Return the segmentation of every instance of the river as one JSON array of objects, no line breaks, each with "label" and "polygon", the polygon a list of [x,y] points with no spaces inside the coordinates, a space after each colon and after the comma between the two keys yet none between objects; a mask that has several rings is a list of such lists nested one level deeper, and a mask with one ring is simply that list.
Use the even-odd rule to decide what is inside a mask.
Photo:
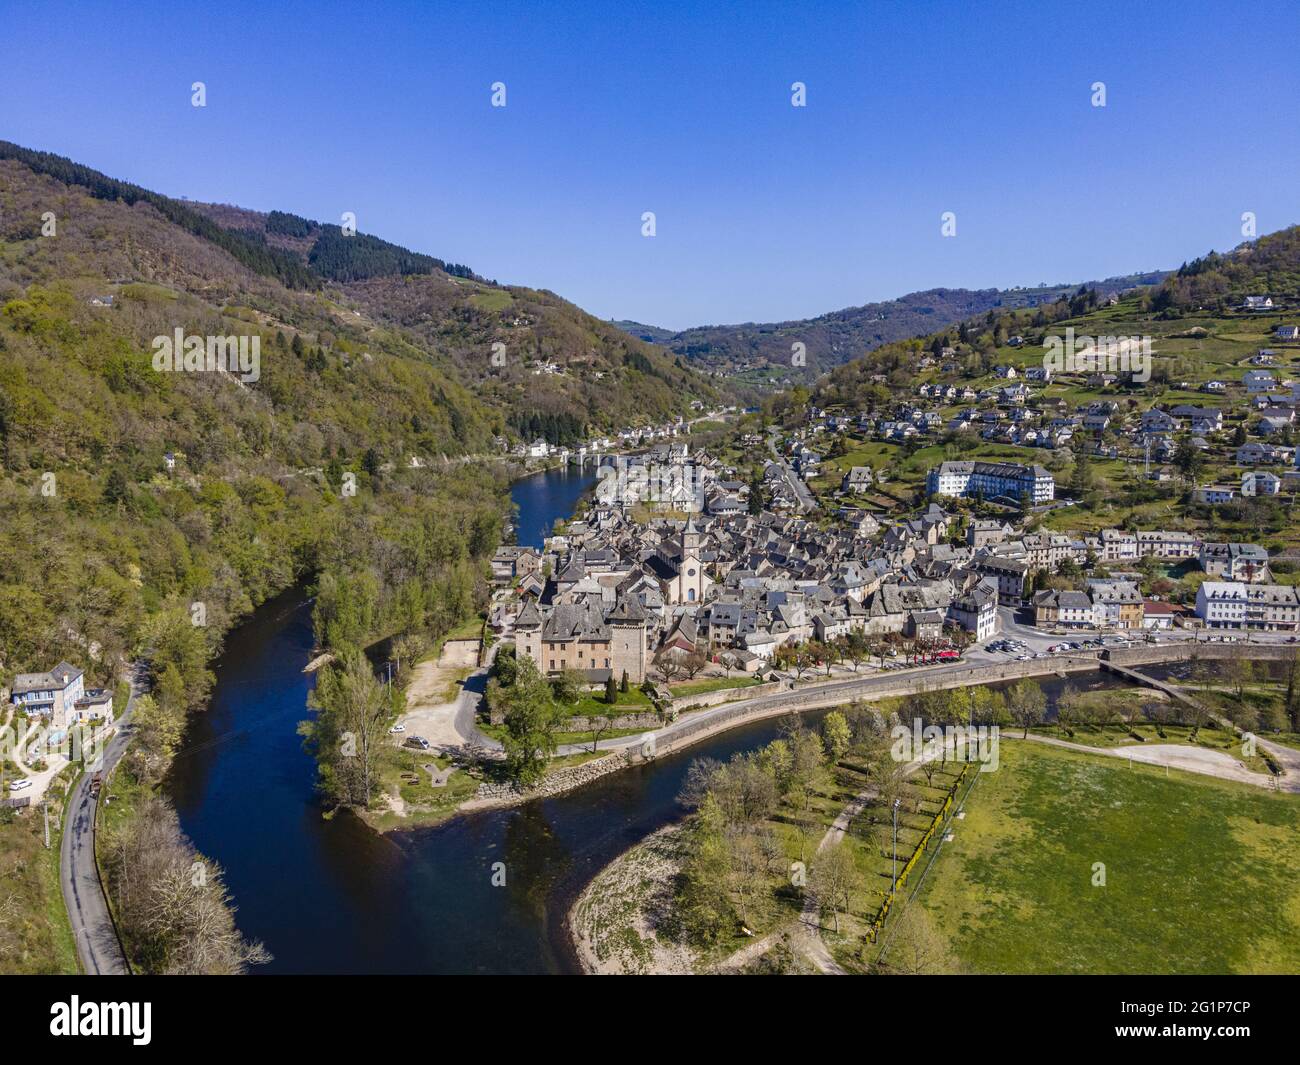
[{"label": "river", "polygon": [[[313,647],[309,605],[299,589],[267,602],[230,635],[214,667],[217,679],[208,711],[194,715],[165,787],[196,847],[223,866],[242,932],[263,941],[275,958],[258,972],[311,973],[561,973],[578,971],[563,922],[572,901],[594,873],[623,850],[683,813],[675,800],[691,758],[703,756],[719,759],[763,745],[778,734],[778,718],[738,727],[679,754],[614,774],[569,794],[516,807],[462,816],[436,827],[380,836],[349,814],[326,821],[314,795],[315,766],[296,732],[313,680],[301,671]],[[564,470],[537,475],[515,485],[522,544],[570,510],[594,477]],[[504,863],[504,886],[492,886],[497,863]]]},{"label": "river", "polygon": [[[778,733],[775,720],[732,730],[684,753],[607,777],[574,793],[513,808],[461,816],[437,827],[380,836],[350,815],[324,820],[313,793],[315,767],[296,732],[313,678],[301,672],[313,646],[309,605],[297,589],[266,603],[230,636],[214,667],[217,679],[208,711],[195,715],[166,785],[185,830],[198,848],[221,865],[238,908],[237,921],[244,934],[263,940],[275,958],[258,972],[311,973],[560,973],[578,970],[562,921],[572,901],[594,872],[626,848],[682,813],[674,800],[691,758],[706,755],[719,759],[762,745]],[[548,529],[555,517],[566,517],[593,477],[555,470],[514,486],[520,509],[520,542],[531,542],[526,529]],[[494,863],[504,863],[505,885],[493,886]]]},{"label": "river", "polygon": [[590,464],[582,469],[566,466],[525,477],[512,484],[511,496],[518,509],[518,519],[516,523],[516,539],[518,544],[540,549],[546,536],[551,534],[556,518],[566,519],[571,516],[580,497],[597,482],[597,474]]}]

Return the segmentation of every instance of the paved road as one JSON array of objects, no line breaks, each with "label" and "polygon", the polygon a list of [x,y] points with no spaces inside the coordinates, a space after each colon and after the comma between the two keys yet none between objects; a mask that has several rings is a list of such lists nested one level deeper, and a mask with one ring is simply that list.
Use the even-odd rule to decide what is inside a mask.
[{"label": "paved road", "polygon": [[[882,687],[890,687],[909,680],[960,675],[985,665],[1014,662],[1016,655],[973,647],[957,662],[846,677],[825,683],[805,684],[792,691],[783,691],[720,704],[685,715],[668,725],[652,731],[656,745],[661,747],[687,731],[694,732],[701,722],[718,719],[719,725],[745,711],[745,717],[730,722],[734,724],[755,720],[769,712],[788,705],[792,696],[816,697],[819,705],[830,705],[837,700],[846,702],[856,697],[872,697]],[[1010,634],[1025,639],[1037,653],[1034,660],[1042,665],[1041,675],[1050,675],[1071,658],[1069,654],[1056,655],[1041,653],[1041,648],[1068,640],[1094,639],[1100,634],[1095,631],[1072,632],[1069,636],[1054,635],[1016,625]],[[603,751],[623,750],[642,746],[646,733],[600,740],[596,747]],[[1194,642],[1194,633],[1177,630],[1160,634],[1157,646]],[[1241,634],[1242,645],[1285,644],[1287,634],[1254,634],[1250,642]],[[562,744],[556,752],[560,755],[590,753],[592,744]],[[812,705],[800,698],[801,709],[811,709]],[[1135,640],[1133,646],[1149,646]]]},{"label": "paved road", "polygon": [[[90,794],[90,773],[83,773],[72,788],[65,812],[60,864],[60,877],[64,901],[74,933],[80,963],[85,973],[95,975],[128,975],[130,971],[114,928],[94,857],[96,800]],[[131,693],[128,705],[103,753],[103,770],[106,775],[122,756],[130,739],[129,717],[144,680],[139,670],[131,677]]]},{"label": "paved road", "polygon": [[816,508],[816,499],[804,480],[795,474],[790,465],[779,452],[777,446],[777,436],[769,436],[769,447],[776,463],[783,471],[784,477],[799,501],[802,508],[806,510],[812,510]]},{"label": "paved road", "polygon": [[[685,733],[694,733],[702,723],[717,720],[719,724],[737,718],[732,725],[758,719],[764,712],[777,712],[789,708],[793,696],[801,709],[811,709],[815,705],[807,700],[817,700],[816,705],[830,705],[876,694],[882,689],[891,689],[899,684],[923,678],[931,679],[970,672],[998,659],[976,659],[969,656],[955,663],[859,675],[826,682],[806,683],[796,688],[727,702],[692,712],[663,727],[652,730],[656,745],[662,746]],[[600,740],[597,745],[599,750],[618,750],[642,746],[646,733]],[[590,753],[592,743],[561,745],[556,752],[560,755]],[[1045,659],[1044,674],[1053,671]]]},{"label": "paved road", "polygon": [[402,744],[411,736],[421,735],[428,739],[434,748],[448,753],[479,757],[500,757],[502,744],[478,730],[476,722],[496,653],[502,643],[499,639],[490,648],[484,664],[466,677],[454,700],[440,705],[407,711],[398,718],[406,732],[392,736],[395,743]]}]

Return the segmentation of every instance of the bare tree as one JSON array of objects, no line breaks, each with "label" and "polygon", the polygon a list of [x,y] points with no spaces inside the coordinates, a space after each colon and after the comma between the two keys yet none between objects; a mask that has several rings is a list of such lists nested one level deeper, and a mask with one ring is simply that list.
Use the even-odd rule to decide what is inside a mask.
[{"label": "bare tree", "polygon": [[885,955],[878,965],[882,971],[902,975],[931,975],[955,972],[958,966],[945,938],[937,931],[930,917],[919,904],[912,902],[896,917],[897,923],[888,942]]},{"label": "bare tree", "polygon": [[681,659],[681,669],[691,681],[707,666],[708,660],[703,652],[696,650],[688,654]]},{"label": "bare tree", "polygon": [[840,912],[848,912],[851,899],[860,882],[860,877],[849,849],[841,845],[826,847],[815,855],[811,871],[811,882],[814,894],[820,907],[830,909],[833,915],[835,932],[840,932],[839,917]]}]

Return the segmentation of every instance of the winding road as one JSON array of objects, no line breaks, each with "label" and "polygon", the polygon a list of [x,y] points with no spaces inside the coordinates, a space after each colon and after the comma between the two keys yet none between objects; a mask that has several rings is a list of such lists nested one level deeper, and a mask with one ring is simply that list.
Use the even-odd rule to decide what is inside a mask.
[{"label": "winding road", "polygon": [[[130,975],[130,970],[110,914],[95,858],[95,847],[97,799],[90,791],[91,772],[83,772],[70,791],[65,811],[60,860],[60,878],[63,897],[74,934],[79,961],[85,973],[92,975]],[[102,769],[106,777],[120,759],[130,740],[129,718],[137,697],[143,690],[143,675],[137,666],[130,680],[131,692],[126,709],[103,752]]]}]

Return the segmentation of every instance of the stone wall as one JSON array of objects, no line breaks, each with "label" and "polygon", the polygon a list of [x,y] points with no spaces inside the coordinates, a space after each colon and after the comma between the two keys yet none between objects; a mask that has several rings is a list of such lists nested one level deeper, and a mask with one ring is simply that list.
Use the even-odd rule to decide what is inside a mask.
[{"label": "stone wall", "polygon": [[[685,718],[672,728],[670,736],[657,735],[648,757],[658,757],[689,746],[704,735],[722,731],[734,724],[842,705],[857,699],[869,701],[921,692],[1102,669],[1103,660],[1126,668],[1189,659],[1195,655],[1204,659],[1225,659],[1245,652],[1253,660],[1290,658],[1300,647],[1292,646],[1199,643],[1195,645],[1172,644],[1083,652],[1024,662],[1010,661],[954,669],[946,665],[804,686],[789,690],[778,683],[744,688],[735,706],[697,721]],[[504,805],[560,794],[647,759],[639,743],[584,764],[554,771],[536,788],[523,792],[507,784],[481,784],[474,800]],[[735,690],[722,690],[725,695],[735,696]],[[703,696],[689,704],[702,705]]]},{"label": "stone wall", "polygon": [[1251,660],[1287,660],[1300,651],[1300,645],[1196,642],[1159,645],[1145,645],[1129,648],[1111,649],[1106,654],[1106,660],[1125,667],[1134,667],[1171,662],[1188,661],[1194,657],[1204,660],[1217,660],[1245,657]]},{"label": "stone wall", "polygon": [[[1099,668],[1098,652],[1081,652],[1073,655],[1020,662],[994,663],[953,670],[949,667],[934,667],[806,686],[737,701],[734,707],[693,722],[688,716],[666,736],[657,736],[652,756],[660,756],[691,745],[702,735],[724,730],[732,724],[842,705],[857,699],[869,701],[927,691],[1013,680],[1028,676],[1041,676],[1094,671]],[[629,748],[628,762],[645,760],[640,750]]]},{"label": "stone wall", "polygon": [[669,705],[672,712],[679,713],[689,708],[701,708],[714,706],[729,701],[740,699],[746,699],[783,690],[784,683],[778,681],[732,688],[724,688],[706,692],[685,695],[673,698]]},{"label": "stone wall", "polygon": [[[584,732],[592,730],[592,721],[608,722],[602,728],[619,730],[642,729],[657,729],[666,722],[656,711],[646,711],[633,714],[622,714],[609,719],[602,715],[589,716],[577,715],[564,719],[563,732]],[[489,723],[495,727],[504,724],[504,711],[496,709],[489,712]]]},{"label": "stone wall", "polygon": [[475,800],[507,805],[557,795],[569,791],[626,767],[630,763],[624,752],[618,751],[583,764],[552,771],[534,788],[522,790],[510,784],[482,783],[475,794]]},{"label": "stone wall", "polygon": [[578,716],[567,718],[564,723],[564,730],[571,732],[583,732],[592,730],[592,721],[609,721],[606,727],[619,730],[642,729],[657,729],[665,723],[662,717],[653,711],[634,714],[622,714],[609,719],[600,714],[594,717]]}]

